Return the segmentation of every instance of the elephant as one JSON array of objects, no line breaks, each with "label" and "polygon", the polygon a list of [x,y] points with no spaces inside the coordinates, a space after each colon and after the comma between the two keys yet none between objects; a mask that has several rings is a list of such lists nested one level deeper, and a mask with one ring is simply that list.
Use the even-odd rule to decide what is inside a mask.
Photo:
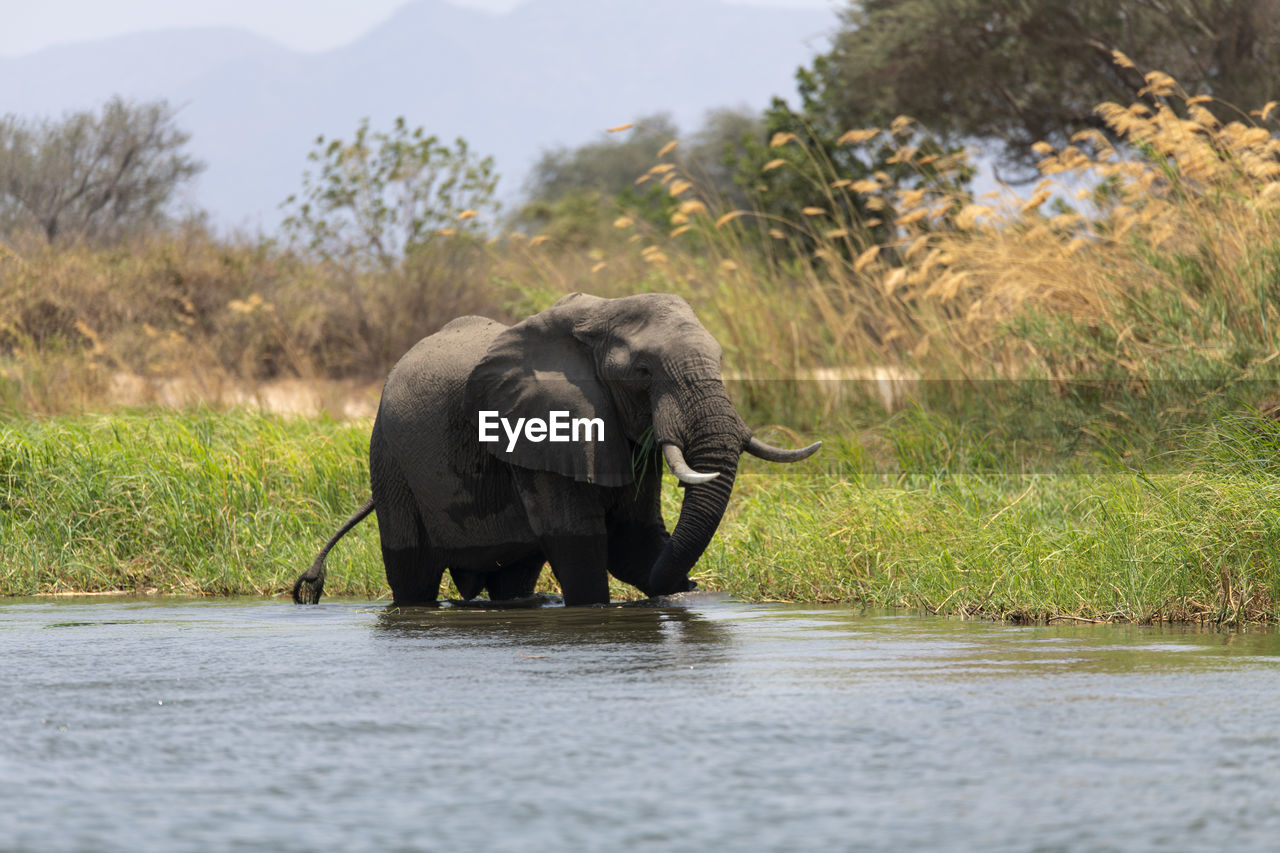
[{"label": "elephant", "polygon": [[[573,292],[544,311],[510,326],[477,316],[460,317],[419,342],[391,369],[384,386],[369,444],[371,498],[337,530],[292,588],[295,603],[317,603],[323,591],[326,557],[338,540],[372,512],[376,512],[386,576],[395,605],[435,603],[446,568],[464,600],[486,591],[494,602],[532,597],[544,562],[550,564],[566,605],[608,604],[610,574],[652,597],[694,589],[689,573],[708,545],[726,509],[742,451],[773,462],[797,462],[819,450],[821,441],[795,451],[774,447],[755,437],[734,409],[721,377],[722,349],[679,295],[650,293],[611,299]],[[663,460],[685,491],[675,528],[668,534],[659,504]]]}]

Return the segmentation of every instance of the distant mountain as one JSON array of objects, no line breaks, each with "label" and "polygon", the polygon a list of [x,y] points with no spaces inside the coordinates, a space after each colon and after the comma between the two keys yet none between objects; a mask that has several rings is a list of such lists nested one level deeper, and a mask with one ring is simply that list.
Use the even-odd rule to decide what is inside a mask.
[{"label": "distant mountain", "polygon": [[278,203],[299,188],[306,155],[317,135],[349,137],[361,117],[369,116],[374,127],[387,127],[398,114],[447,140],[462,135],[476,151],[496,157],[503,197],[514,198],[531,164],[543,148],[589,142],[607,127],[660,111],[669,111],[686,132],[697,127],[705,110],[722,106],[764,107],[773,94],[792,95],[794,70],[824,48],[837,20],[832,12],[730,5],[719,0],[533,0],[500,17],[455,6],[441,0],[418,0],[346,46],[319,54],[298,53],[246,32],[224,28],[160,31],[50,48],[22,57],[0,59],[0,114],[52,115],[97,105],[114,93],[140,99],[163,97],[180,106],[179,123],[192,134],[191,150],[209,165],[196,187],[195,200],[225,226],[272,229],[279,220]]}]

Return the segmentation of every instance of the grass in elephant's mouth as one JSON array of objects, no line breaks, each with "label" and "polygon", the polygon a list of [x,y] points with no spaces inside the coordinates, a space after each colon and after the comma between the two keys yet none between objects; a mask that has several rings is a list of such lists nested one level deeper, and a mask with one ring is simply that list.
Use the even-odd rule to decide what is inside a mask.
[{"label": "grass in elephant's mouth", "polygon": [[[1157,471],[1079,461],[1031,473],[1010,465],[974,464],[973,452],[952,452],[932,466],[890,474],[852,442],[828,446],[813,465],[776,466],[745,459],[727,517],[694,573],[701,586],[749,599],[849,602],[1014,620],[1068,619],[1274,621],[1280,616],[1280,494],[1274,434],[1219,425],[1182,436],[1183,455]],[[146,589],[169,593],[276,595],[285,592],[325,539],[367,493],[366,425],[205,411],[10,421],[0,427],[0,595]],[[387,594],[374,523],[358,527],[331,556],[328,593],[379,598]],[[668,519],[673,518],[680,496],[672,486],[665,497]],[[900,439],[901,424],[885,426],[882,441]],[[615,597],[636,596],[627,586],[614,584]],[[544,591],[555,591],[549,572],[544,572]]]}]

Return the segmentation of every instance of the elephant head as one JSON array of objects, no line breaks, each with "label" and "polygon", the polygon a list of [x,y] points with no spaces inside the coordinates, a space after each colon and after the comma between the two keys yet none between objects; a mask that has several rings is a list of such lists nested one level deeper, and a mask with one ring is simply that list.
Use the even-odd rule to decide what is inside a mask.
[{"label": "elephant head", "polygon": [[682,298],[668,294],[645,294],[609,300],[576,292],[561,299],[551,308],[509,328],[494,341],[468,381],[469,407],[502,411],[507,418],[546,418],[550,411],[568,411],[572,417],[602,420],[603,441],[495,443],[485,450],[515,466],[552,472],[601,486],[623,486],[637,479],[635,449],[656,446],[686,490],[677,524],[641,588],[651,596],[688,589],[688,573],[708,545],[724,513],[734,482],[740,453],[745,451],[770,461],[791,462],[809,457],[822,442],[795,451],[772,447],[755,438],[732,405],[721,377],[721,348]]}]

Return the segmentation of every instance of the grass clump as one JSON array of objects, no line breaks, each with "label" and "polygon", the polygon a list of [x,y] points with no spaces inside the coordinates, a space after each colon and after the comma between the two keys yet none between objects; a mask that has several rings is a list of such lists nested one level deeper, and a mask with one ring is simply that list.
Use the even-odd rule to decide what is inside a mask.
[{"label": "grass clump", "polygon": [[1180,434],[1182,449],[1163,459],[1161,468],[1150,470],[1096,457],[1067,459],[1054,470],[1020,470],[1015,460],[974,466],[964,453],[914,473],[828,447],[834,456],[820,473],[776,472],[752,463],[744,469],[729,515],[699,567],[705,584],[746,598],[854,602],[1017,621],[1065,619],[1139,621],[1274,622],[1280,614],[1280,488],[1277,484],[1277,433],[1269,422],[1243,421]]},{"label": "grass clump", "polygon": [[[136,413],[0,423],[0,538],[5,544],[0,562],[0,594],[17,595],[71,591],[141,590],[194,594],[274,594],[289,587],[330,534],[367,497],[367,427],[324,421],[301,421],[244,413]],[[384,584],[374,525],[365,525],[349,535],[333,561],[335,572],[329,587],[334,594],[379,595]]]},{"label": "grass clump", "polygon": [[[986,447],[966,424],[929,425],[954,437],[927,455],[871,454],[865,447],[896,448],[918,440],[919,419],[902,418],[879,430],[878,441],[835,441],[808,464],[778,466],[746,459],[726,519],[694,573],[701,587],[748,599],[857,603],[1019,621],[1060,619],[1237,623],[1276,621],[1280,599],[1280,431],[1266,418],[1227,420],[1186,433],[1160,469],[1136,467],[1118,458],[1071,457],[1031,470],[1008,449]],[[181,414],[89,416],[54,421],[18,420],[0,428],[0,595],[144,589],[168,593],[278,595],[286,592],[328,536],[367,495],[367,425],[206,411]],[[387,596],[374,522],[358,526],[331,555],[327,591],[334,595]],[[670,520],[678,513],[680,489],[668,482],[664,510]],[[637,597],[636,590],[614,582],[614,599]],[[556,591],[548,570],[542,589]]]}]

